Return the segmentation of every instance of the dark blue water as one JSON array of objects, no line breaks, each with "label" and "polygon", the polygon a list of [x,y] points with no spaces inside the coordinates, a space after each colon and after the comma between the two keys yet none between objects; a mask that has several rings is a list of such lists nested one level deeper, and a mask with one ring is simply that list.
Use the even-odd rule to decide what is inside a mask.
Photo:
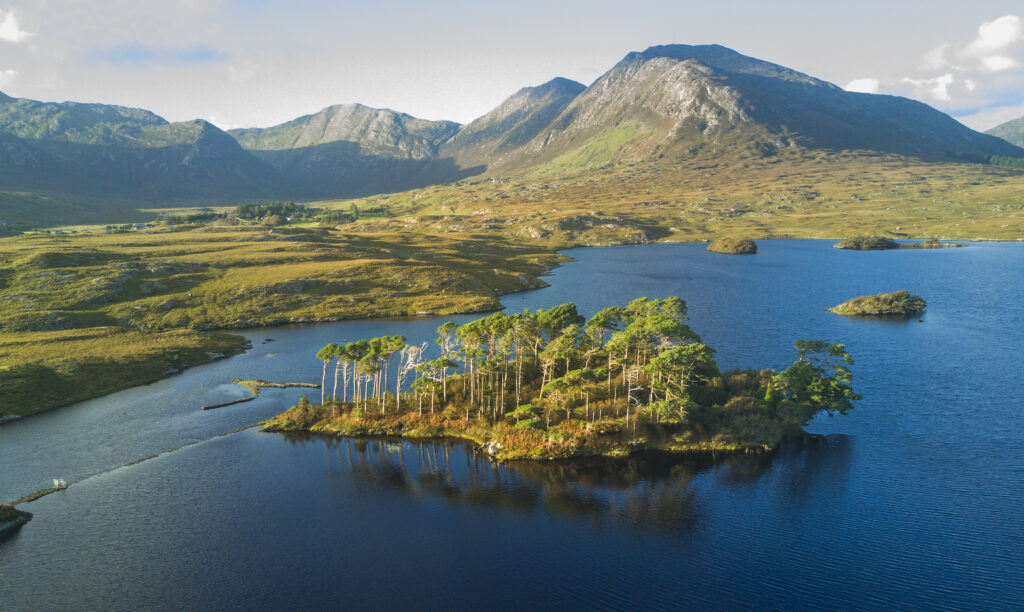
[{"label": "dark blue water", "polygon": [[[721,367],[783,367],[793,359],[792,341],[807,337],[845,343],[855,358],[855,388],[866,397],[845,417],[817,419],[809,428],[826,438],[786,444],[777,455],[722,460],[642,457],[616,463],[491,465],[460,445],[296,439],[249,430],[221,437],[215,435],[271,415],[293,402],[300,390],[268,391],[257,401],[203,413],[197,407],[242,393],[224,382],[233,377],[318,381],[319,365],[309,353],[329,341],[396,333],[425,340],[440,321],[364,322],[256,331],[251,353],[189,371],[172,379],[0,427],[0,501],[43,487],[51,477],[67,477],[72,488],[24,506],[36,518],[0,548],[0,609],[254,609],[343,607],[510,608],[857,608],[1019,609],[1024,606],[1024,355],[1024,244],[986,244],[941,251],[845,252],[818,241],[771,241],[749,258],[709,254],[699,245],[667,245],[571,251],[577,261],[555,270],[548,288],[504,299],[513,310],[576,301],[586,313],[636,297],[680,295],[689,303],[692,327],[717,349]],[[852,296],[907,288],[930,303],[923,317],[902,322],[849,319],[823,311]],[[126,462],[194,443],[129,467]]]}]

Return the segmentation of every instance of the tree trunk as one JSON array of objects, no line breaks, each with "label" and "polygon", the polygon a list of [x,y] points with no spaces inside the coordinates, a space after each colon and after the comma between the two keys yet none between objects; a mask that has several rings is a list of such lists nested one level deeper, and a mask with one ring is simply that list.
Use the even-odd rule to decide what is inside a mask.
[{"label": "tree trunk", "polygon": [[321,407],[325,402],[325,389],[326,373],[326,369],[328,364],[328,360],[323,360],[323,368],[321,388]]},{"label": "tree trunk", "polygon": [[338,384],[338,375],[341,364],[341,360],[340,359],[336,362],[336,366],[334,374],[334,382],[332,392],[332,400],[337,401],[336,393]]}]

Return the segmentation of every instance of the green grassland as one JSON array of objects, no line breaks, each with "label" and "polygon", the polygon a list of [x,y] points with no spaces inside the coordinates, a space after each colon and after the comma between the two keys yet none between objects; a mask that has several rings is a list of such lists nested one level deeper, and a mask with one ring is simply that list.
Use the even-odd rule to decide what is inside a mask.
[{"label": "green grassland", "polygon": [[119,389],[152,382],[188,367],[239,352],[245,347],[244,339],[239,336],[222,332],[207,333],[185,330],[147,333],[115,327],[102,326],[58,331],[16,332],[4,331],[0,340],[0,376],[0,415],[26,415],[106,394]]},{"label": "green grassland", "polygon": [[[990,239],[1015,240],[1024,238],[1024,170],[973,163],[934,163],[896,156],[844,152],[815,154],[804,152],[764,157],[753,155],[722,159],[695,157],[686,162],[664,161],[613,164],[558,175],[543,172],[504,177],[483,177],[401,193],[319,204],[346,210],[353,202],[361,208],[387,207],[396,217],[387,228],[412,224],[408,216],[457,219],[463,229],[490,231],[511,240],[532,239],[603,245],[627,226],[651,240],[680,241],[709,240],[725,236],[755,238],[839,238],[869,233],[901,238]],[[591,232],[565,231],[564,225],[581,216],[575,223],[593,225]],[[608,224],[619,226],[608,237],[600,230]]]},{"label": "green grassland", "polygon": [[[161,226],[143,231],[107,233],[101,225],[0,238],[0,386],[21,391],[0,395],[0,414],[25,414],[134,385],[172,369],[205,360],[204,355],[234,351],[215,330],[367,317],[439,315],[495,309],[501,294],[542,286],[539,275],[566,259],[555,252],[562,248],[662,241],[705,241],[724,237],[777,238],[841,238],[868,233],[895,238],[1024,239],[1024,173],[1022,169],[959,162],[931,163],[897,156],[803,151],[766,156],[753,154],[594,165],[583,159],[560,159],[532,172],[505,177],[483,176],[451,184],[365,198],[313,203],[319,208],[360,211],[357,220],[333,227],[318,227],[307,222],[274,229],[257,224]],[[39,227],[103,221],[75,214],[32,217],[35,207],[18,218]],[[124,377],[95,365],[115,359],[138,369],[139,375]],[[90,207],[64,199],[60,210]],[[112,358],[107,348],[123,343],[125,350]],[[176,352],[189,355],[176,361],[161,355]],[[108,205],[123,220],[123,204]],[[63,376],[67,386],[54,385],[54,376]],[[136,211],[151,219],[159,210]],[[4,210],[22,210],[18,200]]]},{"label": "green grassland", "polygon": [[514,245],[466,234],[433,236],[410,233],[353,233],[327,229],[198,226],[118,233],[32,234],[0,239],[0,388],[0,414],[27,414],[150,381],[176,370],[240,350],[242,338],[214,330],[279,324],[400,315],[416,316],[497,309],[500,294],[542,286],[538,276],[564,258],[544,248]]}]

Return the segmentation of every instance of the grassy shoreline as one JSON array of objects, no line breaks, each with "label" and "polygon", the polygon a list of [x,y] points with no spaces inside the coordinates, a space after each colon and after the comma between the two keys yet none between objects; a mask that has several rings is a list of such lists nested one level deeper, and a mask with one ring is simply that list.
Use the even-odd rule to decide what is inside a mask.
[{"label": "grassy shoreline", "polygon": [[538,277],[568,258],[542,248],[490,243],[474,236],[442,237],[383,234],[350,236],[335,229],[189,228],[127,234],[93,234],[73,236],[34,235],[0,239],[0,388],[0,416],[25,416],[151,382],[196,365],[244,350],[245,339],[226,331],[278,325],[401,316],[415,317],[489,311],[500,308],[500,295],[547,285]]},{"label": "grassy shoreline", "polygon": [[[365,438],[379,439],[396,438],[415,440],[457,440],[470,443],[496,461],[559,460],[589,457],[621,457],[640,452],[653,450],[679,454],[704,453],[735,453],[770,452],[777,447],[783,436],[769,443],[716,440],[690,440],[672,439],[672,430],[657,431],[646,423],[640,436],[632,436],[619,430],[602,433],[585,426],[562,428],[550,435],[528,432],[501,424],[487,424],[439,415],[421,417],[408,414],[395,417],[366,419],[326,416],[312,422],[292,421],[282,413],[261,423],[261,432],[290,434],[298,433],[330,437]],[[606,427],[622,427],[620,420],[596,424]],[[322,410],[320,406],[312,405],[311,410]]]},{"label": "grassy shoreline", "polygon": [[[18,398],[0,396],[0,416],[33,413],[160,379],[168,372],[206,361],[196,356],[174,364],[156,353],[198,349],[219,353],[211,334],[266,326],[401,316],[433,316],[498,310],[502,295],[545,286],[541,276],[567,259],[557,252],[569,248],[662,242],[702,242],[725,237],[839,239],[866,232],[892,239],[1022,240],[1024,171],[960,163],[928,163],[901,157],[839,153],[829,156],[737,160],[745,171],[723,160],[697,160],[692,163],[624,163],[560,173],[483,177],[399,193],[316,203],[325,210],[388,210],[333,227],[292,226],[272,227],[256,222],[215,225],[166,225],[141,231],[105,232],[101,226],[0,238],[0,388],[20,380]],[[174,331],[192,336],[171,349],[145,339],[128,342],[138,355],[109,358],[105,346],[120,345],[133,334],[159,334]],[[118,365],[144,373],[121,382],[106,374]],[[52,354],[59,333],[71,342],[79,335],[93,338]],[[56,373],[62,393],[46,391]],[[72,393],[81,383],[94,388],[87,393]]]}]

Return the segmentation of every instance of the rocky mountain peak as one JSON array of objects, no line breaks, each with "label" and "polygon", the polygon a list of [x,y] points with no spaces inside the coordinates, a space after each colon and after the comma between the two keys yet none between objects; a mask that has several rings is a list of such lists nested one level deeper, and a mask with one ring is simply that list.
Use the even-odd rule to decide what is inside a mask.
[{"label": "rocky mountain peak", "polygon": [[694,45],[673,44],[648,47],[645,51],[629,53],[622,61],[623,63],[638,62],[645,62],[655,58],[665,58],[683,62],[690,60],[718,71],[736,75],[743,74],[760,76],[812,84],[835,89],[840,89],[834,85],[799,72],[773,63],[744,55],[721,45]]},{"label": "rocky mountain peak", "polygon": [[451,155],[462,166],[501,164],[506,153],[530,141],[552,122],[570,103],[586,89],[586,85],[561,77],[557,77],[541,85],[522,88],[491,111],[463,127],[442,149],[442,155]]}]

